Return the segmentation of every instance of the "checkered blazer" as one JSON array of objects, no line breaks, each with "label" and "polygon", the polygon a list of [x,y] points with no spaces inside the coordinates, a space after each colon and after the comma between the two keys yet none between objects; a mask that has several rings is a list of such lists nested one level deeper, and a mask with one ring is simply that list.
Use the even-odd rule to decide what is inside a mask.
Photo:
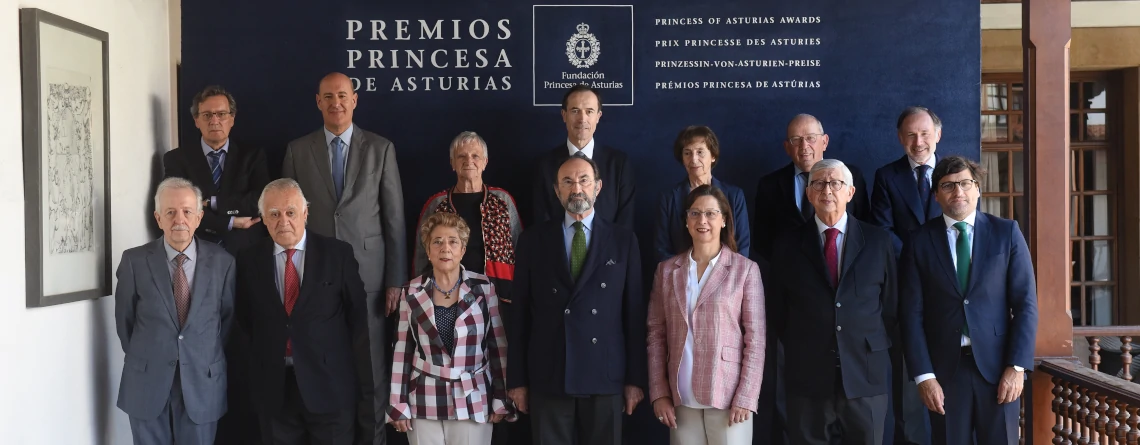
[{"label": "checkered blazer", "polygon": [[410,419],[455,420],[471,420],[481,423],[487,422],[490,414],[511,414],[512,409],[507,403],[505,380],[507,339],[499,312],[498,298],[487,276],[462,269],[461,273],[462,283],[458,291],[458,316],[455,322],[454,355],[447,353],[436,329],[434,306],[431,296],[431,275],[420,276],[411,281],[400,304],[398,329],[394,355],[387,422]]}]

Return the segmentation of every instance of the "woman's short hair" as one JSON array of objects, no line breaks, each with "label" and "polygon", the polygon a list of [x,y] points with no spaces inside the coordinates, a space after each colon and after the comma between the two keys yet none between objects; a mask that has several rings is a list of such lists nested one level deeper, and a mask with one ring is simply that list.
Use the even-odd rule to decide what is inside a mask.
[{"label": "woman's short hair", "polygon": [[[726,246],[734,252],[738,252],[738,247],[735,238],[734,218],[731,205],[725,194],[719,189],[709,184],[705,184],[693,189],[687,196],[684,201],[682,209],[682,226],[687,225],[688,211],[700,197],[710,196],[714,198],[717,202],[723,218],[725,219],[725,227],[721,230],[720,239],[722,245]],[[692,237],[686,229],[683,234],[691,247],[692,244]]]},{"label": "woman's short hair", "polygon": [[708,127],[703,125],[699,126],[694,125],[687,127],[680,132],[677,137],[674,144],[674,158],[684,166],[683,153],[685,147],[695,142],[699,139],[703,139],[709,151],[713,161],[709,168],[714,168],[720,157],[719,142],[714,132]]},{"label": "woman's short hair", "polygon": [[438,227],[448,227],[456,229],[462,246],[466,247],[470,236],[470,229],[462,217],[453,213],[441,212],[437,212],[428,217],[422,224],[420,228],[421,243],[427,250],[430,241],[431,233]]}]

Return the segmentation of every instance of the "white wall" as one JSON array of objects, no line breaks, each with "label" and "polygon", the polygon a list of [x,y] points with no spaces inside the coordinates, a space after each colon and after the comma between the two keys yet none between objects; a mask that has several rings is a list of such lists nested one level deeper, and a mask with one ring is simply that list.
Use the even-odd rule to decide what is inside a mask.
[{"label": "white wall", "polygon": [[110,104],[112,236],[112,268],[117,266],[122,250],[145,242],[158,234],[150,231],[148,197],[157,176],[156,155],[171,148],[171,102],[170,13],[167,0],[0,0],[0,97],[6,102],[0,109],[0,210],[0,307],[0,442],[5,444],[38,445],[130,444],[128,418],[115,406],[123,354],[114,330],[113,301],[111,297],[37,309],[25,309],[21,116],[21,93],[18,8],[37,7],[110,33]]},{"label": "white wall", "polygon": [[[1072,2],[1071,13],[1071,24],[1073,28],[1117,27],[1140,26],[1140,1],[1131,0],[1127,1],[1102,1]],[[981,9],[981,23],[982,29],[1022,29],[1022,4],[1016,2],[1010,4],[982,4]]]}]

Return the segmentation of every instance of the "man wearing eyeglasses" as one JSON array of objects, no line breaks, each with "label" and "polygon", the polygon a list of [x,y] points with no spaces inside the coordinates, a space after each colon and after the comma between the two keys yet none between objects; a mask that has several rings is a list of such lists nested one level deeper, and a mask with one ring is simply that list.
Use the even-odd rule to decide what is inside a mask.
[{"label": "man wearing eyeglasses", "polygon": [[897,290],[896,262],[889,233],[880,227],[857,219],[846,208],[857,192],[850,170],[841,161],[826,159],[813,164],[806,196],[814,210],[811,222],[777,240],[773,249],[782,255],[772,265],[774,281],[768,296],[770,328],[785,346],[787,433],[792,444],[882,444],[888,404],[889,383],[886,376],[889,365],[890,332],[896,324]]},{"label": "man wearing eyeglasses", "polygon": [[1019,400],[1024,386],[1024,372],[1033,365],[1037,319],[1035,278],[1029,252],[1017,222],[977,211],[979,186],[986,173],[977,163],[957,155],[938,161],[932,179],[944,216],[926,222],[904,247],[900,263],[900,319],[907,368],[917,384],[922,401],[930,411],[933,444],[971,443],[975,438],[979,444],[1018,443]]}]

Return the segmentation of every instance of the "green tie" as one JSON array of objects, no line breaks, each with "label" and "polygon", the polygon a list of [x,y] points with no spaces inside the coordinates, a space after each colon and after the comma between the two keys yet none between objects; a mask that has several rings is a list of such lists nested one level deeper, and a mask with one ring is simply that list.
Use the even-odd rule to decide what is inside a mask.
[{"label": "green tie", "polygon": [[[971,248],[969,239],[967,233],[967,223],[963,222],[957,222],[954,225],[958,232],[956,243],[956,269],[959,287],[963,295],[966,293],[968,282],[971,259]],[[969,332],[968,323],[964,322],[962,330],[963,335],[969,337]]]},{"label": "green tie", "polygon": [[575,233],[572,240],[570,253],[571,259],[570,267],[572,276],[574,280],[578,280],[587,252],[587,246],[583,223],[579,221],[572,223],[575,229]]}]

